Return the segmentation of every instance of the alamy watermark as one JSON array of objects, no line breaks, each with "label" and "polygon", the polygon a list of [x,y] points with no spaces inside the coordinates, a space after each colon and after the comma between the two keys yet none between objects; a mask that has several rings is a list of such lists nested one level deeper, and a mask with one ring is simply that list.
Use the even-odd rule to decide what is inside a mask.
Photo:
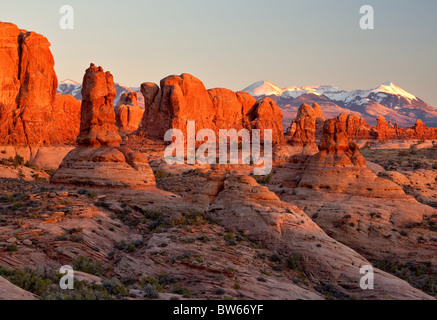
[{"label": "alamy watermark", "polygon": [[73,30],[74,28],[74,10],[72,6],[70,5],[64,5],[60,8],[59,13],[63,15],[59,21],[59,25],[62,30]]},{"label": "alamy watermark", "polygon": [[373,267],[369,265],[365,265],[360,268],[360,274],[364,274],[364,275],[360,280],[360,288],[363,290],[373,290],[374,288],[374,271]]},{"label": "alamy watermark", "polygon": [[[184,132],[178,129],[171,129],[166,132],[164,140],[172,143],[165,149],[164,158],[167,164],[171,165],[178,164],[188,164],[193,165],[197,163],[202,164],[251,164],[255,165],[253,175],[268,175],[272,170],[272,129],[265,129],[263,139],[261,142],[261,130],[257,129],[250,130],[241,129],[238,133],[236,129],[220,129],[218,139],[217,139],[216,132],[210,129],[200,129],[196,135],[195,121],[187,121],[186,146]],[[199,146],[196,151],[196,142],[204,142]],[[218,140],[219,155],[217,158],[217,141]],[[261,155],[261,144],[263,144],[263,151]],[[185,155],[185,149],[187,154]]]},{"label": "alamy watermark", "polygon": [[361,29],[364,30],[373,30],[374,28],[374,9],[372,6],[368,5],[363,5],[360,9],[360,14],[364,14],[363,15],[360,20],[359,24]]},{"label": "alamy watermark", "polygon": [[72,267],[68,265],[67,265],[60,267],[59,273],[65,275],[59,280],[59,285],[62,290],[73,290],[74,288],[74,271]]}]

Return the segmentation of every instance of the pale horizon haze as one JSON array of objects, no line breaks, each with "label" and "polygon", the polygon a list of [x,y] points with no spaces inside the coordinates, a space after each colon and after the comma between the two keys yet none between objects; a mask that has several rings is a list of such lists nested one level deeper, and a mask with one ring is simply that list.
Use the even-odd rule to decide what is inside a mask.
[{"label": "pale horizon haze", "polygon": [[[111,72],[117,83],[137,88],[142,82],[157,82],[171,74],[190,73],[202,80],[207,88],[222,87],[238,91],[260,80],[270,81],[281,87],[328,84],[347,90],[375,88],[387,81],[392,82],[437,108],[437,0],[381,0],[377,1],[341,0],[328,1],[256,0],[156,0],[94,1],[76,0],[7,1],[1,0],[0,21],[13,23],[22,28],[42,34],[48,38],[55,61],[55,67],[59,81],[69,78],[81,82],[86,68],[92,62]],[[372,5],[375,11],[375,30],[361,30],[359,26],[361,15],[359,11],[362,5]],[[70,5],[74,8],[75,30],[62,30],[58,24],[62,15],[58,12],[62,5]]]}]

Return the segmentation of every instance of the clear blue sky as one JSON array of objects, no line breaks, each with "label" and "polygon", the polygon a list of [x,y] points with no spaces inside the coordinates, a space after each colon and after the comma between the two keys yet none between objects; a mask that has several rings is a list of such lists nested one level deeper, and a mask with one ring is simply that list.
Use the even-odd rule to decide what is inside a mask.
[{"label": "clear blue sky", "polygon": [[[0,0],[0,20],[12,22],[23,28],[44,34],[51,42],[59,80],[70,78],[80,82],[89,63],[93,62],[112,72],[117,82],[134,87],[145,81],[157,82],[169,74],[191,73],[202,80],[208,88],[223,86],[238,91],[259,80],[267,80],[283,87],[295,85],[331,84],[348,90],[373,88],[386,81],[391,81],[437,107],[437,0],[320,0],[304,1],[282,0],[126,0],[122,1],[84,0]],[[367,3],[375,8],[375,30],[365,32],[359,28],[359,8]],[[59,28],[59,8],[65,4],[71,4],[75,10],[75,29],[66,31]]]}]

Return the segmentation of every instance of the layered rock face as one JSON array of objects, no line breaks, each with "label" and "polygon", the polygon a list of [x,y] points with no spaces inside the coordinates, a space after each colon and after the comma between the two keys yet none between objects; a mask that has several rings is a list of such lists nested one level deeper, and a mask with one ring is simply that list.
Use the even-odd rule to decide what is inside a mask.
[{"label": "layered rock face", "polygon": [[71,151],[65,158],[51,180],[52,183],[116,187],[131,187],[138,188],[155,185],[155,178],[146,158],[143,154],[133,151],[127,147],[120,146],[121,138],[115,125],[115,115],[113,107],[113,99],[115,95],[115,89],[112,75],[108,72],[104,72],[102,68],[92,64],[84,76],[82,94],[83,98],[82,102],[80,134],[77,138],[79,147]]},{"label": "layered rock face", "polygon": [[162,80],[159,86],[152,83],[145,83],[141,85],[141,91],[145,99],[145,110],[139,131],[147,134],[148,137],[155,139],[162,139],[168,129],[179,129],[186,133],[187,121],[196,121],[196,131],[203,129],[211,129],[217,133],[221,129],[258,129],[262,131],[266,129],[273,129],[273,143],[278,144],[285,142],[282,127],[282,114],[278,106],[271,99],[267,98],[258,102],[249,94],[242,92],[236,93],[226,89],[215,89],[207,90],[200,80],[186,73],[180,76],[170,76]]},{"label": "layered rock face", "polygon": [[74,143],[79,130],[79,102],[72,98],[56,94],[57,78],[54,69],[54,60],[49,48],[50,44],[46,38],[36,33],[23,30],[12,24],[0,22],[0,144],[13,145],[40,145],[70,143]]},{"label": "layered rock face", "polygon": [[313,277],[322,283],[330,283],[346,296],[355,296],[363,298],[376,298],[388,295],[394,298],[428,299],[428,296],[413,288],[405,282],[375,268],[375,283],[380,284],[373,290],[361,290],[359,283],[361,276],[359,271],[361,266],[371,264],[356,252],[326,235],[305,213],[294,205],[282,201],[266,187],[260,186],[252,177],[241,175],[228,175],[211,173],[210,183],[198,192],[205,200],[210,199],[211,203],[207,209],[220,225],[245,234],[251,241],[262,245],[281,256],[291,256],[298,257],[304,273]]},{"label": "layered rock face", "polygon": [[120,100],[116,108],[116,124],[119,129],[123,131],[132,132],[137,130],[138,128],[144,113],[144,109],[140,108],[138,105],[138,97],[136,92],[129,92],[121,95]]}]

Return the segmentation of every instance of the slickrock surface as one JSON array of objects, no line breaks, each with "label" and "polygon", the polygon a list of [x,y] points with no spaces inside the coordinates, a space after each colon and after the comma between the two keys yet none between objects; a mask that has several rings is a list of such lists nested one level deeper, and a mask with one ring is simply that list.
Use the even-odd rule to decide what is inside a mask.
[{"label": "slickrock surface", "polygon": [[115,113],[112,105],[115,94],[115,89],[112,75],[108,72],[104,72],[102,68],[92,64],[87,70],[83,80],[82,97],[81,124],[80,133],[77,139],[79,146],[66,156],[51,180],[52,183],[59,183],[81,185],[89,185],[115,187],[133,187],[137,188],[155,185],[155,178],[146,158],[143,154],[136,152],[125,146],[120,146],[121,138],[115,125]]},{"label": "slickrock surface", "polygon": [[4,278],[0,277],[0,300],[36,300],[37,298],[35,295],[20,288],[12,284]]},{"label": "slickrock surface", "polygon": [[54,69],[54,60],[49,48],[50,44],[46,38],[39,34],[20,29],[13,24],[0,22],[0,145],[38,145],[71,144],[75,141],[79,128],[80,109],[78,101],[70,96],[56,95],[57,79]]},{"label": "slickrock surface", "polygon": [[[209,208],[210,211],[220,224],[243,233],[251,240],[264,245],[270,250],[284,256],[299,256],[305,273],[310,275],[322,283],[331,283],[346,296],[352,296],[364,298],[376,298],[388,295],[397,299],[427,299],[426,295],[411,287],[405,282],[398,279],[379,270],[375,270],[375,282],[379,283],[375,291],[364,291],[360,289],[359,284],[360,275],[359,270],[361,266],[370,264],[354,251],[329,237],[302,211],[294,205],[280,201],[278,197],[266,187],[260,186],[252,177],[244,176],[230,175],[223,183],[222,191],[220,191]],[[207,188],[206,194],[209,195],[218,188]],[[212,182],[217,182],[217,177],[213,176]],[[392,292],[397,292],[395,297]]]}]

